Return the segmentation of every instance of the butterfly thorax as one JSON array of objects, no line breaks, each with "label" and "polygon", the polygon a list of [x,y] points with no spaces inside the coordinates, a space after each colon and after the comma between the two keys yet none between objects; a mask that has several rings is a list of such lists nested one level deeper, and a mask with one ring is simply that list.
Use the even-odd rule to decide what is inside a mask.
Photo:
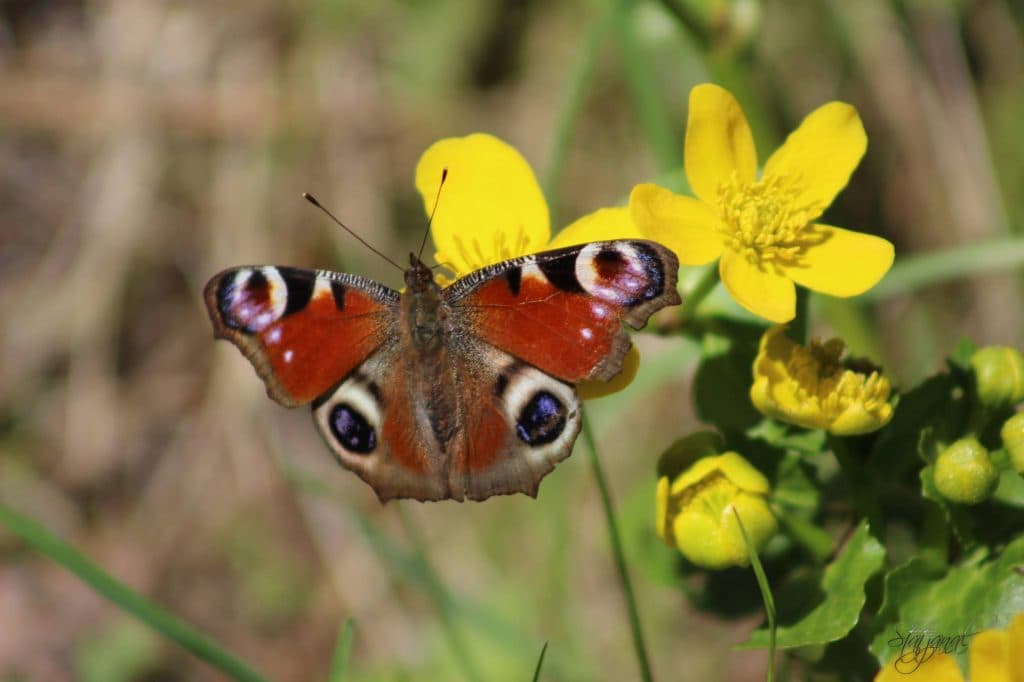
[{"label": "butterfly thorax", "polygon": [[437,354],[444,342],[445,311],[440,288],[434,280],[432,271],[420,260],[414,254],[410,254],[410,266],[405,272],[404,278],[407,288],[402,297],[402,321],[414,346],[421,354],[430,355]]}]

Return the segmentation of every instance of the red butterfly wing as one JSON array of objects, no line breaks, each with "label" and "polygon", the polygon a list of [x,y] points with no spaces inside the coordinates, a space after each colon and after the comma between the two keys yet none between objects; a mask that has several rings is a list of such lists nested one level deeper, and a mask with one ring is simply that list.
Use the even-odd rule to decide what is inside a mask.
[{"label": "red butterfly wing", "polygon": [[206,285],[204,295],[216,336],[230,340],[244,352],[266,384],[269,396],[287,407],[310,402],[336,385],[378,348],[392,330],[398,299],[398,293],[373,281],[352,275],[274,266],[232,268],[215,276]]},{"label": "red butterfly wing", "polygon": [[662,307],[681,303],[676,287],[678,260],[671,251],[657,243],[640,240],[620,240],[592,243],[535,254],[484,268],[459,280],[443,291],[458,318],[453,324],[466,326],[479,338],[559,379],[574,383],[584,379],[608,379],[616,375],[631,343],[621,323],[640,329],[651,314]]}]

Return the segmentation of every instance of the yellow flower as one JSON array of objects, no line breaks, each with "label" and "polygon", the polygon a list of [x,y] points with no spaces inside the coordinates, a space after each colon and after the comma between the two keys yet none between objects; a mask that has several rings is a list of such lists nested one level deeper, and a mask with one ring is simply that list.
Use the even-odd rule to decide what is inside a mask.
[{"label": "yellow flower", "polygon": [[[436,248],[435,259],[459,277],[491,264],[543,250],[602,240],[642,237],[631,219],[628,207],[605,208],[580,218],[563,230],[552,240],[548,207],[532,169],[516,149],[494,136],[478,133],[459,138],[446,138],[431,145],[419,160],[415,175],[415,184],[423,199],[427,215],[433,214],[431,232]],[[624,361],[623,370],[609,382],[585,381],[577,387],[583,399],[597,398],[620,390],[631,382],[639,366],[639,354],[633,346]],[[442,173],[447,167],[448,173],[435,213],[434,206]]]},{"label": "yellow flower", "polygon": [[830,102],[812,112],[767,161],[760,180],[757,176],[757,158],[751,131],[739,105],[729,92],[715,85],[703,84],[691,90],[685,149],[685,172],[697,199],[681,196],[650,183],[635,186],[629,202],[634,220],[641,233],[674,249],[683,265],[704,265],[718,258],[721,280],[734,299],[749,311],[777,323],[787,322],[795,316],[795,283],[826,294],[843,297],[857,296],[875,285],[893,264],[893,245],[885,239],[815,222],[846,183],[865,151],[867,139],[856,110],[846,103]]},{"label": "yellow flower", "polygon": [[[968,654],[968,681],[973,682],[1024,682],[1024,613],[1017,614],[1006,630],[989,629],[975,634],[971,639]],[[903,682],[909,680],[923,682],[965,682],[964,678],[954,657],[942,651],[934,652],[927,658],[928,652],[899,652],[874,678],[875,682]]]},{"label": "yellow flower", "polygon": [[717,455],[703,456],[678,475],[664,474],[659,478],[656,495],[656,529],[662,540],[679,551],[695,565],[715,569],[748,565],[749,554],[736,518],[737,513],[754,549],[760,550],[777,531],[777,522],[768,505],[766,498],[769,491],[769,481],[742,457],[733,451]]},{"label": "yellow flower", "polygon": [[844,368],[840,361],[844,346],[840,339],[832,339],[823,343],[816,341],[805,347],[795,343],[786,336],[782,326],[775,326],[763,335],[753,367],[754,381],[750,393],[754,405],[766,416],[809,428],[825,429],[834,434],[843,436],[867,433],[882,428],[892,417],[893,409],[889,401],[891,387],[888,378],[874,370],[868,375]]}]

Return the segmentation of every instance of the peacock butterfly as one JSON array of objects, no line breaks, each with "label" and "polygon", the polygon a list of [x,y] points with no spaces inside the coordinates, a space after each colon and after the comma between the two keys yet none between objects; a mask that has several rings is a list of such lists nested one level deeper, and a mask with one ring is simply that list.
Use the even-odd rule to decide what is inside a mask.
[{"label": "peacock butterfly", "polygon": [[311,404],[316,425],[341,464],[368,482],[383,503],[391,498],[481,500],[493,495],[519,493],[535,496],[542,478],[570,453],[581,426],[581,403],[574,386],[581,380],[607,380],[616,375],[631,344],[622,322],[639,329],[661,307],[681,303],[676,287],[678,260],[672,252],[658,243],[642,240],[615,240],[588,243],[524,256],[479,269],[442,288],[419,257],[411,253],[403,293],[353,274],[275,266],[246,266],[225,270],[209,280],[203,293],[216,337],[232,341],[251,361],[273,400],[287,407]]}]

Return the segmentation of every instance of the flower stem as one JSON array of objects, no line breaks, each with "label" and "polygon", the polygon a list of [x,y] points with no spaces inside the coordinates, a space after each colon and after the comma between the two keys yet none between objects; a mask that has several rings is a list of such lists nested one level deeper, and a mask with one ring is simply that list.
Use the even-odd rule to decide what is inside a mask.
[{"label": "flower stem", "polygon": [[719,274],[718,263],[716,262],[707,266],[692,288],[685,296],[679,311],[680,322],[685,325],[694,315],[698,307],[703,301],[717,286],[719,282]]},{"label": "flower stem", "polygon": [[870,479],[867,470],[863,463],[858,460],[855,453],[851,450],[848,440],[841,437],[829,436],[827,442],[835,457],[850,490],[850,496],[860,515],[867,520],[873,532],[880,537],[884,530],[883,518],[877,494],[878,485]]},{"label": "flower stem", "polygon": [[586,442],[592,470],[597,483],[608,528],[609,536],[621,586],[625,599],[630,622],[633,643],[641,674],[641,681],[652,682],[653,678],[642,630],[637,605],[630,578],[611,496],[598,455],[595,438],[589,422],[584,416],[583,423],[583,435]]}]

